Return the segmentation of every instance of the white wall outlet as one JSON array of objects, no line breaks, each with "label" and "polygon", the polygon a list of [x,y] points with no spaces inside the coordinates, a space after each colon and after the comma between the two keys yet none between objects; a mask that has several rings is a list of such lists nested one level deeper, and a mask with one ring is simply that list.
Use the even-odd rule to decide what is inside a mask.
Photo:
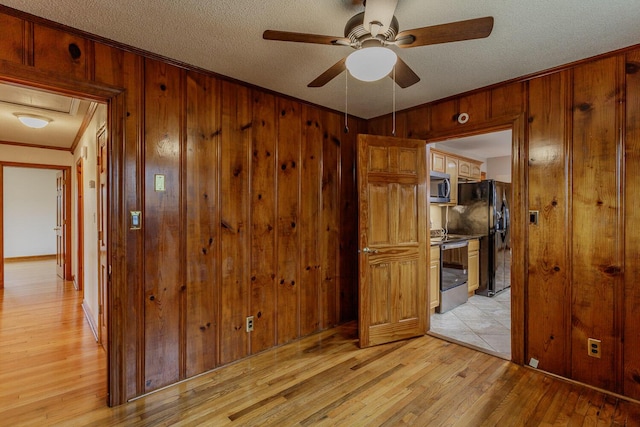
[{"label": "white wall outlet", "polygon": [[246,319],[246,332],[252,332],[254,329],[254,317],[252,316],[248,316]]}]

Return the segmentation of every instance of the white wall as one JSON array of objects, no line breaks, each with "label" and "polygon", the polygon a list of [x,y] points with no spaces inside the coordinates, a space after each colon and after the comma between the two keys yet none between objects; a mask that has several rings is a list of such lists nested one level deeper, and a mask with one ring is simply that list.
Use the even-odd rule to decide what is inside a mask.
[{"label": "white wall", "polygon": [[487,178],[492,179],[503,182],[511,182],[511,168],[512,160],[511,156],[505,156],[501,157],[487,158]]},{"label": "white wall", "polygon": [[4,257],[9,258],[48,255],[52,255],[56,253],[56,200],[57,193],[56,186],[56,170],[31,168],[11,167],[3,167],[4,239]]},{"label": "white wall", "polygon": [[[97,183],[97,131],[106,122],[107,114],[106,105],[100,105],[78,144],[73,157],[73,174],[76,178],[76,164],[82,154],[82,147],[86,147],[87,154],[86,158],[82,159],[83,177],[84,215],[83,214],[84,229],[82,230],[84,237],[84,252],[83,256],[84,276],[84,299],[83,304],[91,317],[94,325],[98,326],[99,300],[98,273],[98,243],[97,220],[97,188],[91,188],[90,181]],[[73,253],[77,253],[77,184],[74,180],[74,198],[72,203],[74,214],[74,237],[72,241]],[[75,270],[77,275],[77,266]]]}]

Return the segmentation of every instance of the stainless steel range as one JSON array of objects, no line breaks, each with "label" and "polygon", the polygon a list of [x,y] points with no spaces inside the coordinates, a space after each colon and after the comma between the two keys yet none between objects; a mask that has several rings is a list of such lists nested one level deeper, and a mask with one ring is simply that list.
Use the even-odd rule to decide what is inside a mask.
[{"label": "stainless steel range", "polygon": [[436,312],[443,313],[467,301],[468,297],[468,240],[445,237],[440,246],[441,253],[440,260],[441,264],[440,275],[440,304]]}]

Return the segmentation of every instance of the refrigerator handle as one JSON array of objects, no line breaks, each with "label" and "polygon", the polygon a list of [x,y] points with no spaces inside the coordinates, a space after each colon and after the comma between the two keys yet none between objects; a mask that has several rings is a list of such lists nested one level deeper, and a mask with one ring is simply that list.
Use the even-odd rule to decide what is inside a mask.
[{"label": "refrigerator handle", "polygon": [[505,235],[508,231],[510,226],[510,211],[506,199],[504,199],[503,202],[503,209],[504,225],[504,229]]}]

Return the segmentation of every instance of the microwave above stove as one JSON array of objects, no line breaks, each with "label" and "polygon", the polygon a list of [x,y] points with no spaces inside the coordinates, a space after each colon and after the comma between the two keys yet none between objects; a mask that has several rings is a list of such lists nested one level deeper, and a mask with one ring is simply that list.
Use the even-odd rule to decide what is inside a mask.
[{"label": "microwave above stove", "polygon": [[451,188],[450,175],[448,174],[434,171],[430,171],[430,203],[449,203],[450,201]]}]

